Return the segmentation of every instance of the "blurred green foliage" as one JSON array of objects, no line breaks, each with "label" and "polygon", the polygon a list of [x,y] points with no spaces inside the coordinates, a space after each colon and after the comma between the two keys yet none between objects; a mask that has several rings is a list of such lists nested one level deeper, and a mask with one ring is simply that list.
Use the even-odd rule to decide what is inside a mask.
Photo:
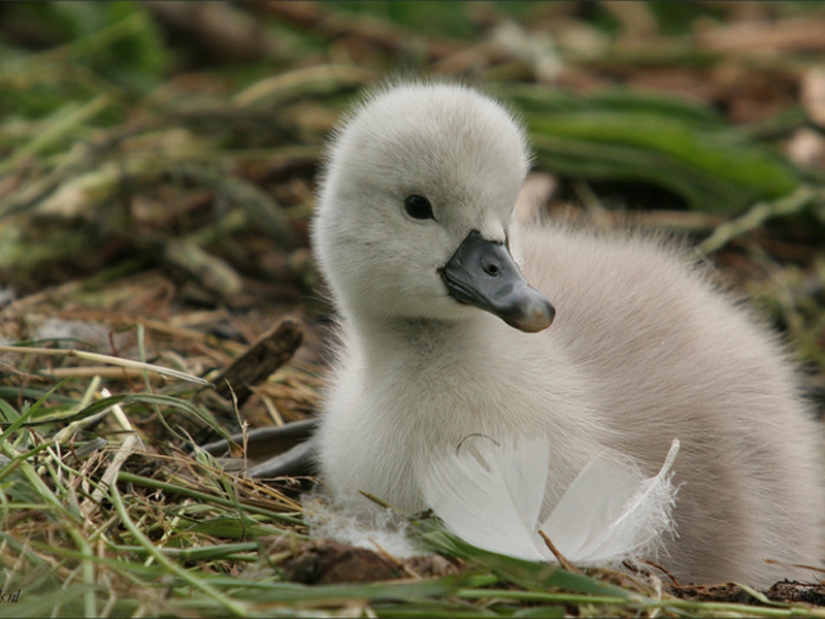
[{"label": "blurred green foliage", "polygon": [[539,161],[554,173],[576,177],[647,182],[667,189],[682,197],[691,209],[719,213],[736,212],[758,200],[779,198],[791,192],[801,181],[800,174],[787,162],[737,129],[731,127],[720,114],[711,108],[666,97],[615,89],[588,96],[576,96],[553,89],[515,86],[506,90],[524,114],[530,128]]},{"label": "blurred green foliage", "polygon": [[[424,36],[444,36],[463,39],[479,34],[478,29],[468,17],[468,13],[473,10],[473,3],[459,2],[446,2],[434,0],[414,1],[405,0],[399,1],[362,1],[348,0],[336,3],[337,9],[353,13],[369,14],[383,19]],[[510,2],[498,2],[490,3],[505,15],[514,18],[522,17],[535,3],[515,0]]]},{"label": "blurred green foliage", "polygon": [[73,98],[86,91],[115,87],[129,94],[142,95],[157,87],[166,77],[171,58],[168,51],[151,18],[139,4],[128,2],[64,2],[30,3],[11,2],[2,8],[6,34],[16,29],[35,33],[30,39],[40,39],[47,50],[27,49],[6,44],[0,47],[0,79],[18,88],[12,93],[5,87],[0,95],[0,110],[32,119],[48,115],[69,98]]},{"label": "blurred green foliage", "polygon": [[[720,213],[736,212],[759,200],[775,199],[791,192],[802,180],[799,172],[767,146],[743,134],[712,108],[662,96],[652,96],[613,89],[583,98],[560,90],[506,81],[492,87],[526,115],[541,165],[563,177],[650,183],[676,194],[691,209]],[[121,122],[134,111],[131,103],[141,103],[173,74],[179,50],[165,41],[146,7],[132,2],[13,2],[0,5],[0,112],[7,130],[0,139],[0,147],[12,148],[73,114],[103,93],[107,98],[85,122],[85,126],[109,127]],[[459,2],[375,2],[347,1],[324,7],[333,14],[363,15],[421,37],[436,36],[467,40],[487,37],[474,13],[485,10],[504,19],[528,20],[539,7],[529,2],[495,2],[476,5]],[[314,57],[323,63],[327,42],[310,28],[303,32],[272,21],[265,27],[289,43],[272,57],[260,62],[209,68],[235,92],[290,67],[288,63]],[[718,19],[722,9],[707,3],[653,2],[645,5],[663,33],[686,34],[697,19]],[[555,9],[571,15],[610,36],[623,27],[616,12],[604,3],[558,4]],[[74,130],[37,152],[46,155],[56,153],[84,134]],[[16,127],[15,121],[43,121],[43,126]],[[782,11],[806,10],[790,2]],[[18,45],[15,37],[27,39],[27,46]],[[403,64],[410,59],[396,58],[390,61]]]}]

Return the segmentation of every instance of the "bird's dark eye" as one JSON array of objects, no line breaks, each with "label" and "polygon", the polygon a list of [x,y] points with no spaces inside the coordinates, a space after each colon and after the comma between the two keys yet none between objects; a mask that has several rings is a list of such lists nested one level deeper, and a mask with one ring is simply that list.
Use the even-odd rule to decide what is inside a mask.
[{"label": "bird's dark eye", "polygon": [[432,207],[428,199],[418,194],[413,194],[406,197],[404,201],[404,205],[406,213],[413,218],[422,220],[429,219],[434,219]]}]

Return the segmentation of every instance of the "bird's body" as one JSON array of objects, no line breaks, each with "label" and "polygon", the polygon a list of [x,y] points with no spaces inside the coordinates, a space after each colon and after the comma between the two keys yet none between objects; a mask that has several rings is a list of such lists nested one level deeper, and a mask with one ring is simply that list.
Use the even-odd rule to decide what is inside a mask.
[{"label": "bird's body", "polygon": [[[633,462],[651,476],[660,467],[673,437],[682,441],[674,476],[680,487],[673,517],[679,537],[666,542],[665,566],[683,581],[741,580],[758,586],[804,573],[786,564],[817,565],[823,554],[825,504],[818,466],[819,432],[799,398],[793,368],[775,337],[710,283],[706,273],[665,243],[636,234],[599,234],[567,226],[519,227],[510,215],[529,160],[521,131],[502,107],[472,90],[459,86],[414,84],[387,89],[366,102],[343,128],[331,150],[314,229],[315,250],[342,319],[342,349],[333,373],[319,435],[322,478],[338,496],[356,496],[361,489],[411,513],[427,508],[416,471],[439,452],[479,433],[498,441],[540,436],[550,445],[550,473],[542,510],[550,510],[585,465],[596,457]],[[527,282],[551,300],[558,313],[555,321],[540,297],[513,274],[516,292],[483,288],[504,278],[507,266],[502,247],[511,251]],[[473,271],[467,242],[482,242],[481,270]],[[449,268],[470,274],[457,284]],[[424,197],[432,210],[426,211],[412,196]]]}]

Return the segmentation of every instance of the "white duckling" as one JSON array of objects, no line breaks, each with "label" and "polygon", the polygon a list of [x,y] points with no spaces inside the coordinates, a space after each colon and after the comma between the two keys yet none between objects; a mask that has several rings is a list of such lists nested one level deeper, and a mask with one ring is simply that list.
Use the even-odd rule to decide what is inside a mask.
[{"label": "white duckling", "polygon": [[385,88],[369,97],[345,122],[330,147],[313,229],[314,250],[341,318],[342,348],[333,373],[318,436],[321,477],[338,497],[355,497],[363,490],[411,513],[428,508],[417,470],[446,449],[456,449],[467,437],[482,435],[503,443],[540,436],[549,446],[549,474],[541,512],[547,515],[582,469],[595,459],[635,462],[647,476],[659,470],[674,437],[682,441],[673,481],[680,486],[673,516],[679,537],[667,541],[663,564],[682,582],[736,580],[762,587],[784,577],[812,577],[791,564],[818,565],[823,556],[825,503],[818,469],[819,429],[801,402],[792,366],[775,337],[709,283],[708,277],[677,250],[640,235],[598,234],[568,227],[518,227],[512,210],[531,161],[523,130],[500,104],[466,86],[415,83]]}]

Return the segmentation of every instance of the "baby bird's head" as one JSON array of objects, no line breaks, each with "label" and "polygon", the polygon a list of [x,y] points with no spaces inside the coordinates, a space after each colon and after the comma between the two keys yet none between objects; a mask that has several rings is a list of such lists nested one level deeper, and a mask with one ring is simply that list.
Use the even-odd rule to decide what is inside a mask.
[{"label": "baby bird's head", "polygon": [[522,130],[502,106],[470,88],[455,85],[414,83],[386,88],[367,99],[340,128],[330,148],[313,229],[314,251],[342,312],[372,319],[395,318],[459,319],[485,309],[524,331],[540,331],[552,322],[554,311],[546,297],[527,285],[509,251],[511,215],[520,188],[528,170],[529,156]]}]

